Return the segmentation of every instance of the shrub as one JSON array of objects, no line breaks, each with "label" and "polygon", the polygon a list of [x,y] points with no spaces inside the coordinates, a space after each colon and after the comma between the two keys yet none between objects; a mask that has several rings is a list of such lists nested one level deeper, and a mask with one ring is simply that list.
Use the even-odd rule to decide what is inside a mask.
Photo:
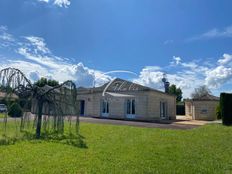
[{"label": "shrub", "polygon": [[224,125],[232,125],[232,109],[231,105],[232,101],[232,94],[225,93],[221,93],[220,98],[220,104],[221,112],[222,120]]},{"label": "shrub", "polygon": [[22,109],[18,103],[13,103],[10,107],[8,113],[9,116],[14,117],[20,117],[24,114],[23,113]]},{"label": "shrub", "polygon": [[217,119],[222,119],[221,112],[221,108],[219,103],[216,108],[216,113]]}]

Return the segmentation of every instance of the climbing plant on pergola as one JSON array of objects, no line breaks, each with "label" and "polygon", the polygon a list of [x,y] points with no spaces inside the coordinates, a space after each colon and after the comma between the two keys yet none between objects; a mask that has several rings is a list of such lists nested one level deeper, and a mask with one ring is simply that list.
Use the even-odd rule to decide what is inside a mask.
[{"label": "climbing plant on pergola", "polygon": [[[79,128],[79,110],[78,103],[76,99],[76,85],[71,81],[67,81],[57,86],[53,87],[46,85],[42,87],[37,86],[36,84],[32,84],[30,80],[18,69],[12,68],[7,68],[0,71],[0,90],[6,94],[6,100],[10,100],[13,95],[17,95],[20,99],[24,99],[24,103],[22,107],[24,113],[22,117],[21,116],[20,130],[24,130],[28,128],[29,122],[34,122],[33,127],[34,125],[36,138],[40,138],[42,129],[44,133],[51,131],[55,133],[60,134],[64,133],[64,122],[66,117],[71,132],[73,123],[75,124],[75,133],[78,134]],[[6,131],[7,117],[4,120],[5,131]]]}]

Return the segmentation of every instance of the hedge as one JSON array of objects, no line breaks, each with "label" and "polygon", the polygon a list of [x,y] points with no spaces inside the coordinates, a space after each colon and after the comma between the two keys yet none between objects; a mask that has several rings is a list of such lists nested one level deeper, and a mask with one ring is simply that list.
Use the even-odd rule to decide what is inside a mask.
[{"label": "hedge", "polygon": [[18,103],[13,103],[10,107],[8,113],[9,116],[14,117],[20,117],[24,114],[23,113],[22,109]]},{"label": "hedge", "polygon": [[226,93],[221,93],[220,98],[220,105],[221,111],[222,121],[224,125],[232,125],[232,94]]}]

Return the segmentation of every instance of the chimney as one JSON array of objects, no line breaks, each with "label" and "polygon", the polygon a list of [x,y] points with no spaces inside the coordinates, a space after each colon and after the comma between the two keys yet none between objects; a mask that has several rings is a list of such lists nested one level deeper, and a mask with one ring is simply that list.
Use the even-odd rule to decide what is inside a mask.
[{"label": "chimney", "polygon": [[162,80],[163,84],[164,82],[165,93],[169,93],[169,86],[170,84],[167,80],[166,74],[164,72]]}]

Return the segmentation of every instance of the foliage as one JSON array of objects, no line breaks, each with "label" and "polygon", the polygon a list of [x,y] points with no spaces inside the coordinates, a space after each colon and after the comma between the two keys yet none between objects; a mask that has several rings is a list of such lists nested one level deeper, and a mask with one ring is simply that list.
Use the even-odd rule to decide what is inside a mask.
[{"label": "foliage", "polygon": [[220,104],[221,112],[222,120],[224,125],[232,125],[232,106],[231,108],[232,100],[232,94],[226,93],[221,93],[220,98]]},{"label": "foliage", "polygon": [[[6,98],[10,100],[11,94],[16,94],[19,98],[18,103],[14,103],[10,108],[10,115],[15,117],[24,116],[21,118],[20,131],[30,128],[29,123],[31,119],[31,113],[36,115],[35,116],[33,127],[34,129],[36,126],[36,137],[38,140],[41,136],[41,131],[42,129],[46,131],[51,129],[58,134],[63,133],[64,129],[64,121],[66,116],[69,116],[69,126],[71,129],[71,125],[72,118],[70,118],[72,115],[76,121],[75,126],[76,130],[75,132],[78,136],[79,130],[79,119],[77,106],[76,93],[76,86],[73,82],[68,80],[61,84],[54,80],[47,80],[46,78],[42,78],[33,85],[30,81],[19,69],[11,68],[6,68],[0,71],[0,86],[5,87],[12,86],[12,91],[6,91],[7,96]],[[7,123],[7,119],[4,119],[4,134],[7,134],[7,130],[6,127]],[[23,107],[23,112],[21,108],[21,107]],[[18,132],[15,133],[18,134]]]},{"label": "foliage", "polygon": [[182,99],[182,90],[181,89],[176,87],[176,85],[172,84],[169,88],[169,94],[172,94],[177,96],[176,99],[177,102],[180,102]]},{"label": "foliage", "polygon": [[8,86],[6,86],[0,85],[0,91],[4,92],[8,92],[9,93],[13,91],[12,87]]},{"label": "foliage", "polygon": [[221,108],[219,103],[216,108],[216,113],[217,119],[221,119],[222,118],[221,113]]},{"label": "foliage", "polygon": [[40,87],[44,87],[46,85],[54,87],[59,85],[59,82],[55,80],[50,80],[52,79],[47,80],[47,78],[43,78],[43,76],[41,79],[34,83],[36,86]]},{"label": "foliage", "polygon": [[[38,140],[25,141],[17,142],[13,145],[0,146],[0,173],[15,173],[19,174],[30,173],[47,173],[51,174],[62,173],[99,173],[103,174],[114,173],[123,173],[127,174],[132,173],[136,174],[149,173],[170,173],[186,174],[207,173],[211,174],[224,173],[231,173],[232,150],[224,151],[232,146],[232,127],[227,127],[217,124],[212,124],[186,131],[180,130],[152,129],[136,127],[100,124],[92,124],[82,123],[81,129],[81,133],[88,148],[78,148],[74,146],[52,141]],[[10,131],[14,132],[14,125]]]},{"label": "foliage", "polygon": [[10,106],[8,111],[8,115],[12,117],[20,117],[24,114],[23,113],[22,109],[19,104],[15,102],[16,103],[14,103]]},{"label": "foliage", "polygon": [[202,85],[204,86],[201,86],[197,88],[196,87],[194,91],[191,95],[191,96],[193,99],[202,97],[203,96],[209,94],[211,94],[211,92],[207,86],[206,85]]}]

